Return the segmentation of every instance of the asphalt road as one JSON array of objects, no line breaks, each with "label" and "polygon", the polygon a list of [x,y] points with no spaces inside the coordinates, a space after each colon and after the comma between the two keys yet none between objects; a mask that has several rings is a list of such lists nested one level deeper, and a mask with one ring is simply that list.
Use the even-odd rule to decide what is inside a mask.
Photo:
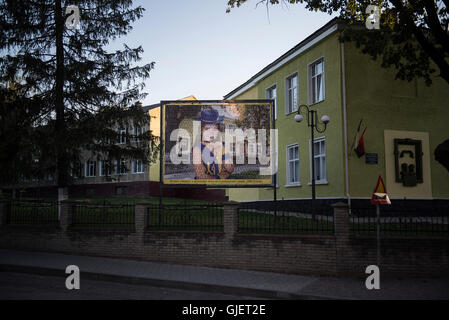
[{"label": "asphalt road", "polygon": [[112,282],[85,280],[81,278],[79,290],[68,290],[65,286],[65,278],[17,273],[0,272],[0,300],[45,300],[49,299],[64,300],[80,299],[87,300],[121,299],[132,300],[140,299],[151,300],[237,300],[260,299],[256,298],[205,292],[182,290],[157,287],[152,287],[144,285],[130,285]]}]

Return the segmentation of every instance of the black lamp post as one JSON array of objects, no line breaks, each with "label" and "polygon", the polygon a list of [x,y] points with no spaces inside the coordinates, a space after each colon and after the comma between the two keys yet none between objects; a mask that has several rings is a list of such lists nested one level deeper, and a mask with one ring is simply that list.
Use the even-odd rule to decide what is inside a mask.
[{"label": "black lamp post", "polygon": [[[308,125],[311,129],[311,150],[312,172],[312,208],[315,198],[316,200],[315,183],[315,171],[314,148],[314,130],[320,133],[324,133],[327,127],[327,125],[330,121],[330,118],[326,115],[321,116],[321,122],[318,121],[317,111],[311,109],[306,105],[300,105],[298,108],[298,112],[295,117],[295,121],[299,123],[303,121],[304,118],[301,113],[301,109],[305,109],[306,112]],[[324,125],[321,130],[319,127],[320,123]]]}]

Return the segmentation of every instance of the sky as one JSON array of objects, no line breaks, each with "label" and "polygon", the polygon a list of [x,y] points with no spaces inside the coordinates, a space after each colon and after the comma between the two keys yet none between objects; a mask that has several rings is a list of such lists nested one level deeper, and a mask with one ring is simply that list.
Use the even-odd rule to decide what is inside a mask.
[{"label": "sky", "polygon": [[146,80],[144,90],[148,95],[143,102],[144,105],[158,103],[162,100],[176,100],[191,95],[203,100],[217,100],[247,80],[256,73],[332,19],[330,15],[306,10],[303,5],[278,5],[269,7],[269,18],[265,5],[260,5],[256,8],[257,0],[250,0],[240,8],[234,8],[230,13],[226,13],[227,0],[172,0],[166,1],[146,0],[137,0],[134,5],[140,5],[146,9],[143,17],[133,24],[134,29],[127,36],[115,41],[112,47],[118,47],[125,43],[132,47],[143,46],[144,52],[140,64],[155,62],[155,69],[151,71],[150,78]]}]

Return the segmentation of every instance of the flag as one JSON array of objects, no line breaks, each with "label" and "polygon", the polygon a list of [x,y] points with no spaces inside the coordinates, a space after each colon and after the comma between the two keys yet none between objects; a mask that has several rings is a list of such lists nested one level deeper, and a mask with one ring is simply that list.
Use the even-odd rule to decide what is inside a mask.
[{"label": "flag", "polygon": [[352,150],[354,150],[355,144],[357,140],[357,138],[360,132],[361,127],[363,120],[363,119],[362,117],[358,125],[357,130],[354,136],[351,146],[350,151],[351,149],[350,154],[351,156],[352,154]]},{"label": "flag", "polygon": [[357,155],[359,158],[363,156],[365,153],[364,136],[364,134],[367,128],[365,126],[365,128],[359,140],[357,147],[356,146],[355,151]]}]

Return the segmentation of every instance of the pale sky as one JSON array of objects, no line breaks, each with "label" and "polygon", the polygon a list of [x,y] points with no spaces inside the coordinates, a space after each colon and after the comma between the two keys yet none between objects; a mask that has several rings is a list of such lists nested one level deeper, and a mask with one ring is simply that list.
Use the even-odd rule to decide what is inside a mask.
[{"label": "pale sky", "polygon": [[173,0],[169,1],[139,0],[134,4],[143,6],[146,10],[143,18],[134,24],[134,30],[125,37],[118,40],[113,46],[125,41],[131,47],[142,45],[145,51],[143,55],[143,63],[154,61],[156,66],[147,82],[144,91],[150,93],[144,101],[144,105],[157,103],[161,100],[173,100],[193,95],[200,99],[222,99],[224,95],[232,90],[332,19],[330,15],[306,10],[303,5],[279,5],[270,7],[268,20],[266,7],[262,5],[255,7],[258,0],[250,1],[242,7],[233,9],[230,13],[226,13],[227,0]]}]

